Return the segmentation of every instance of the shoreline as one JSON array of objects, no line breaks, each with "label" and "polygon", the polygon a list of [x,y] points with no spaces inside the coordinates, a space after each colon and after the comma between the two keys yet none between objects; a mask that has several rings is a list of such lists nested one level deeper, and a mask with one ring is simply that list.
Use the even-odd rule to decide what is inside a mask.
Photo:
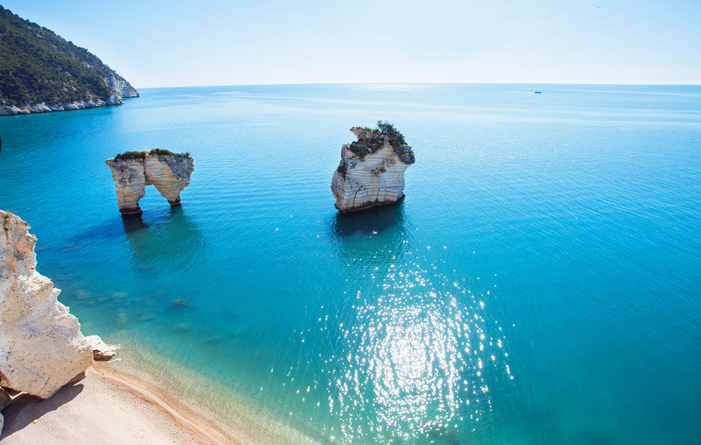
[{"label": "shoreline", "polygon": [[3,412],[5,423],[0,440],[3,445],[32,445],[36,443],[102,445],[191,443],[196,445],[209,444],[294,444],[317,445],[326,442],[320,438],[316,439],[254,402],[193,371],[132,343],[126,348],[122,348],[115,359],[108,362],[95,362],[87,371],[84,379],[66,385],[49,399],[44,400],[25,394],[18,396]]},{"label": "shoreline", "polygon": [[228,443],[233,439],[217,429],[204,415],[186,407],[184,401],[180,401],[171,397],[152,387],[146,382],[141,380],[134,376],[121,375],[117,372],[109,369],[103,366],[93,366],[93,370],[104,377],[140,395],[189,429],[205,438],[213,443]]},{"label": "shoreline", "polygon": [[123,105],[123,100],[141,97],[137,94],[136,96],[124,97],[114,100],[105,101],[101,100],[96,101],[76,101],[68,103],[62,103],[53,105],[49,105],[44,102],[33,104],[22,104],[22,106],[16,106],[0,105],[0,117],[36,114],[42,114],[67,111],[77,111],[90,109]]},{"label": "shoreline", "polygon": [[306,431],[303,426],[291,422],[284,416],[277,414],[269,407],[262,405],[216,380],[191,368],[170,359],[166,356],[132,339],[116,337],[112,339],[117,344],[122,344],[117,359],[100,364],[100,368],[105,372],[135,384],[158,396],[186,418],[194,419],[197,423],[217,432],[227,439],[226,443],[267,444],[290,444],[318,445],[327,442],[313,431]]},{"label": "shoreline", "polygon": [[164,444],[169,443],[215,444],[242,443],[240,439],[222,433],[203,417],[134,378],[121,375],[113,370],[106,370],[101,364],[87,369],[85,378],[65,386],[51,398],[44,400],[24,394],[19,396],[4,410],[5,426],[0,440],[3,444],[16,445],[39,443],[70,444]]}]

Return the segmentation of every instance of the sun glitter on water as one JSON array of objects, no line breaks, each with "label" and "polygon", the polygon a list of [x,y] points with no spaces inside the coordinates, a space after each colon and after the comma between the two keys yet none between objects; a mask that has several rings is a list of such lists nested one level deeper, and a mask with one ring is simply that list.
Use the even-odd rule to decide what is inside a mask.
[{"label": "sun glitter on water", "polygon": [[327,362],[329,412],[340,421],[340,440],[344,443],[395,443],[421,438],[451,437],[455,439],[464,437],[476,428],[481,419],[493,411],[489,385],[497,373],[511,378],[504,346],[505,338],[499,325],[487,316],[485,302],[463,287],[459,281],[436,273],[434,265],[423,269],[417,262],[408,261],[401,267],[390,265],[384,274],[372,274],[368,286],[356,292],[355,319],[340,326],[339,350]]}]

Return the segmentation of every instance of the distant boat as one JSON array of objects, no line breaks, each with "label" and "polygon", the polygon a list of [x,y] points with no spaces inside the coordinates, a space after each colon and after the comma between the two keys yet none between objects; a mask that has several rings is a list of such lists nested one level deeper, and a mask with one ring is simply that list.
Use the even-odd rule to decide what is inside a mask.
[{"label": "distant boat", "polygon": [[542,92],[540,91],[535,91],[535,94],[542,94]]}]

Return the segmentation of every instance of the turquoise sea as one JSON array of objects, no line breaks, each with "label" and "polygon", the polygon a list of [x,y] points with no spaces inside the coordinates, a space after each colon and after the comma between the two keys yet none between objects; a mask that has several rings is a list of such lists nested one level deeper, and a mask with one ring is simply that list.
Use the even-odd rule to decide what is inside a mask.
[{"label": "turquoise sea", "polygon": [[[119,108],[0,118],[0,208],[22,216],[37,236],[38,270],[63,290],[60,298],[82,322],[83,331],[122,344],[122,366],[158,368],[159,357],[173,369],[188,370],[177,391],[215,400],[237,400],[229,407],[214,401],[209,408],[234,424],[254,410],[260,428],[283,431],[284,443],[395,444],[701,444],[701,86],[467,85],[397,85],[315,85],[148,89]],[[329,185],[343,144],[353,140],[350,126],[373,126],[379,118],[394,123],[415,151],[417,163],[406,172],[406,199],[400,204],[352,215],[337,214]],[[121,152],[156,148],[191,152],[196,166],[190,186],[182,193],[183,207],[172,209],[152,186],[142,201],[143,218],[123,219],[118,211],[113,180],[104,160]]]}]

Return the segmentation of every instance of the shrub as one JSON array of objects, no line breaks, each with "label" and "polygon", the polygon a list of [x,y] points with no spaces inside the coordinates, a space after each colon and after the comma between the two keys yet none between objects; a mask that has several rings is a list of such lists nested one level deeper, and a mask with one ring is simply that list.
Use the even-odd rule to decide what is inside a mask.
[{"label": "shrub", "polygon": [[163,149],[157,148],[152,150],[151,150],[149,154],[162,155],[168,155],[172,156],[176,154],[166,149]]},{"label": "shrub", "polygon": [[12,214],[12,212],[10,211],[3,213],[3,227],[5,232],[7,233],[9,232],[9,228],[8,226],[9,220]]},{"label": "shrub", "polygon": [[117,160],[121,160],[140,159],[144,159],[147,154],[148,153],[144,151],[140,152],[133,151],[129,151],[124,153],[116,155],[115,158]]},{"label": "shrub", "polygon": [[151,150],[149,154],[161,155],[165,155],[181,157],[190,157],[190,153],[189,152],[179,153],[175,153],[168,150],[157,148],[152,150]]},{"label": "shrub", "polygon": [[[371,129],[367,127],[354,127],[350,130],[362,130],[372,135],[370,136],[361,134],[358,141],[353,142],[349,145],[348,149],[358,156],[359,161],[364,161],[365,156],[369,153],[372,153],[382,148],[387,140],[392,147],[395,153],[399,155],[401,161],[407,164],[412,164],[415,162],[413,150],[406,143],[404,136],[389,122],[379,120],[377,123],[378,129]],[[381,135],[386,137],[379,137],[375,135]]]},{"label": "shrub", "polygon": [[350,144],[349,149],[351,151],[355,154],[357,155],[360,160],[363,160],[365,157],[370,151],[369,147],[363,143],[359,141],[355,141]]},{"label": "shrub", "polygon": [[130,151],[115,156],[116,161],[117,160],[140,159],[144,159],[148,154],[174,156],[187,158],[191,156],[189,152],[181,153],[175,153],[164,149],[156,148],[149,152],[143,151],[142,152]]},{"label": "shrub", "polygon": [[376,134],[380,132],[378,129],[374,129],[367,127],[354,127],[350,130],[354,130],[357,129]]},{"label": "shrub", "polygon": [[402,147],[400,146],[406,145],[405,139],[401,132],[398,131],[394,126],[388,122],[379,120],[377,124],[381,134],[389,136],[391,145],[398,149]]}]

